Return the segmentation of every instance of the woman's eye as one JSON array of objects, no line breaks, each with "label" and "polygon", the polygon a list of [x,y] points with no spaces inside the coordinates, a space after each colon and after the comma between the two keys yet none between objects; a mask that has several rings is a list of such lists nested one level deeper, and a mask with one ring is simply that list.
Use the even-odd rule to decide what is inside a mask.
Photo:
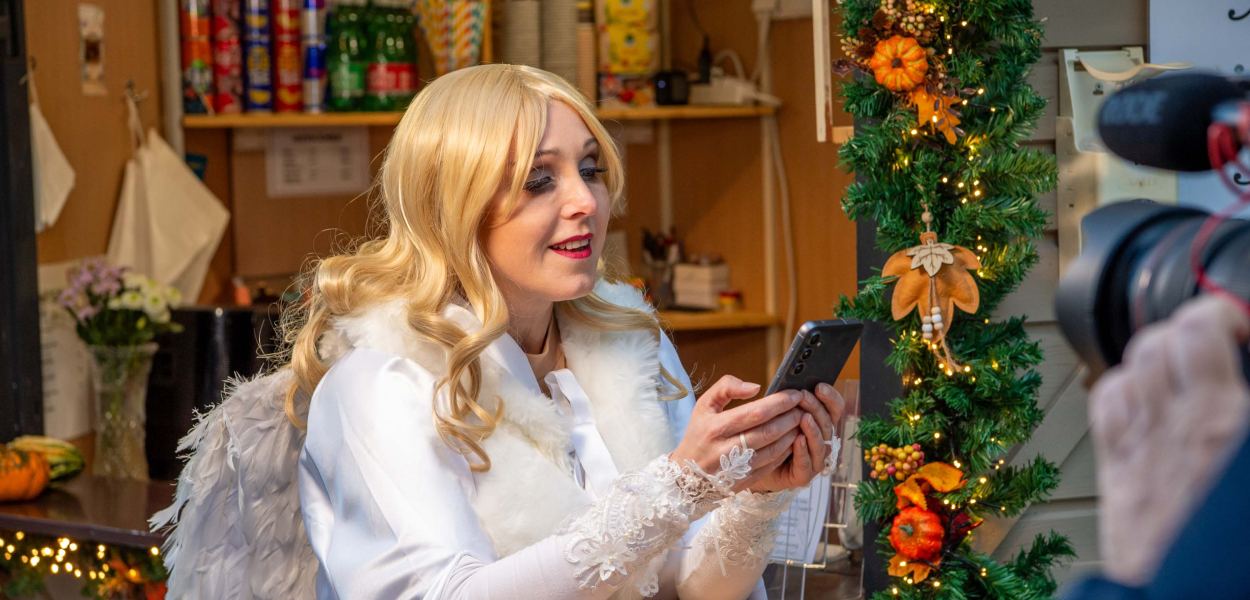
[{"label": "woman's eye", "polygon": [[551,176],[542,176],[528,181],[523,185],[523,189],[527,192],[534,193],[542,191],[551,186],[554,180]]},{"label": "woman's eye", "polygon": [[586,167],[579,170],[583,179],[590,180],[596,179],[603,174],[607,172],[607,168],[595,167]]}]

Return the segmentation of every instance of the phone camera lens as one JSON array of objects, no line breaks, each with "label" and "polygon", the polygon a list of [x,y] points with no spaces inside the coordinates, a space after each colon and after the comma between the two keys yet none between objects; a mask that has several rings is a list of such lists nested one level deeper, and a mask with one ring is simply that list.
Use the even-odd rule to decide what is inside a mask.
[{"label": "phone camera lens", "polygon": [[804,369],[804,365],[801,361],[792,368],[792,374],[797,375],[801,374]]},{"label": "phone camera lens", "polygon": [[801,354],[800,358],[803,360],[807,359],[811,356],[813,352],[812,348],[808,347],[810,348],[805,348]]},{"label": "phone camera lens", "polygon": [[813,334],[809,340],[809,345],[819,347],[821,344],[821,338],[820,334]]}]

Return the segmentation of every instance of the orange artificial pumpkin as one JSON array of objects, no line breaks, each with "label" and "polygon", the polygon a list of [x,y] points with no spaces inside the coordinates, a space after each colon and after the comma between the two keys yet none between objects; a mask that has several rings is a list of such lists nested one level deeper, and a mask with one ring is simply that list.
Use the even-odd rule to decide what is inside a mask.
[{"label": "orange artificial pumpkin", "polygon": [[47,461],[41,453],[10,449],[0,446],[0,501],[25,501],[35,498],[44,490],[49,480],[49,469]]},{"label": "orange artificial pumpkin", "polygon": [[878,42],[869,64],[877,82],[888,89],[898,92],[911,90],[924,81],[928,66],[926,52],[915,39],[896,35],[888,39]]},{"label": "orange artificial pumpkin", "polygon": [[892,547],[903,557],[910,560],[930,560],[940,556],[945,532],[939,517],[934,513],[918,507],[909,507],[904,509],[895,517],[889,537]]}]

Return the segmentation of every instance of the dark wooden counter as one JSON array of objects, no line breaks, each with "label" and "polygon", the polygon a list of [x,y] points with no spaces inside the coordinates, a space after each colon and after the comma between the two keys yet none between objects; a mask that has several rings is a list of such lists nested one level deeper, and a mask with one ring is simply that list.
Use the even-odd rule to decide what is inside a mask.
[{"label": "dark wooden counter", "polygon": [[168,506],[173,499],[174,483],[161,481],[141,482],[100,477],[83,474],[63,485],[52,486],[37,499],[24,503],[0,503],[0,529],[50,536],[65,536],[80,542],[93,542],[138,547],[160,546],[164,536],[148,531],[147,519],[155,512]]}]

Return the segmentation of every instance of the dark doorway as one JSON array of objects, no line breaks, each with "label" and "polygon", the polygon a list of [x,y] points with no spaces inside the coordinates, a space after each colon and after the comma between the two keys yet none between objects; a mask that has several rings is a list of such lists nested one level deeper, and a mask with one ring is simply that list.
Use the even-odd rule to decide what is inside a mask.
[{"label": "dark doorway", "polygon": [[0,115],[0,202],[0,441],[5,441],[22,434],[43,432],[41,367],[37,270],[31,164],[29,110],[25,80],[27,69],[22,0],[0,0]]}]

